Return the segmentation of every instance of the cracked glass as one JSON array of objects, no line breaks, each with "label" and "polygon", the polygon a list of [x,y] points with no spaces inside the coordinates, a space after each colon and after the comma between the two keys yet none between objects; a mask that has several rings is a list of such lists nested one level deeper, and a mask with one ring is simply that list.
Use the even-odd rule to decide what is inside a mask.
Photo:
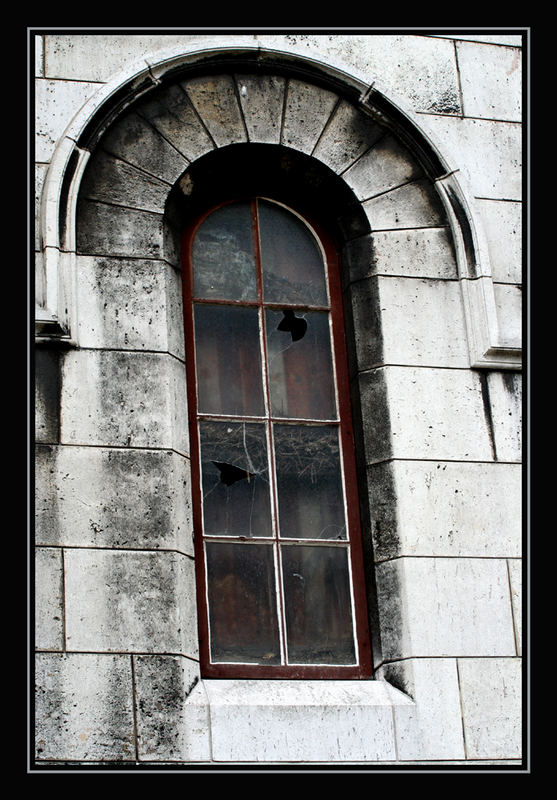
[{"label": "cracked glass", "polygon": [[347,534],[337,427],[274,424],[274,436],[280,537],[285,538],[346,540]]},{"label": "cracked glass", "polygon": [[247,422],[235,423],[202,419],[199,424],[202,479],[204,533],[208,536],[234,536],[247,538],[272,536],[272,525],[269,486],[269,470],[266,431],[264,424]]}]

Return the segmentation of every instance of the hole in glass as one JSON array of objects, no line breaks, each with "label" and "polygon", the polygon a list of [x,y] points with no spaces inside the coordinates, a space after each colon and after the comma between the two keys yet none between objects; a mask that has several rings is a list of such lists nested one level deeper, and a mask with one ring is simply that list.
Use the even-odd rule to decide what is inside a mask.
[{"label": "hole in glass", "polygon": [[303,338],[307,330],[307,321],[305,318],[296,316],[293,310],[289,309],[283,311],[283,319],[278,323],[277,330],[291,333],[292,341],[298,341]]},{"label": "hole in glass", "polygon": [[271,508],[269,491],[267,443],[265,425],[258,423],[235,423],[208,420],[199,422],[200,435],[202,474],[204,533],[211,536],[235,536],[243,538],[272,536]]},{"label": "hole in glass", "polygon": [[304,337],[295,342],[291,341],[285,346],[283,331],[278,328],[285,318],[284,312],[267,308],[266,314],[268,367],[271,409],[273,416],[312,419],[336,419],[336,404],[328,313],[319,311],[306,312],[305,317],[306,327]]},{"label": "hole in glass", "polygon": [[220,472],[220,479],[227,487],[238,481],[247,479],[249,483],[251,477],[255,477],[248,471],[234,465],[215,461],[210,462],[215,465]]}]

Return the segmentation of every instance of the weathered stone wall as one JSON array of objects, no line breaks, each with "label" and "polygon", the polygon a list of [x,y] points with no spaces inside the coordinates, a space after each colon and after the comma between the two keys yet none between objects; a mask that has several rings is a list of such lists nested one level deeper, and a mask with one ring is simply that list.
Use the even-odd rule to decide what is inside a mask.
[{"label": "weathered stone wall", "polygon": [[[520,763],[520,544],[520,372],[472,368],[465,288],[477,278],[463,273],[454,221],[442,201],[446,176],[433,175],[387,121],[333,89],[280,69],[260,75],[230,68],[163,83],[117,116],[90,156],[79,189],[75,238],[75,327],[71,344],[43,337],[36,351],[37,759],[41,762],[204,763],[251,762]],[[336,684],[199,681],[198,669],[178,225],[168,201],[172,189],[208,153],[247,142],[292,148],[344,183],[358,202],[363,228],[345,226],[343,260],[354,397],[360,412],[360,452],[368,560],[374,565],[370,591],[375,642],[376,681]],[[104,83],[142,56],[173,48],[243,46],[331,65],[401,101],[454,166],[476,209],[501,337],[516,349],[520,336],[520,98],[520,37],[515,35],[254,35],[224,37],[71,35],[37,35],[37,198],[54,151],[70,120]]]}]

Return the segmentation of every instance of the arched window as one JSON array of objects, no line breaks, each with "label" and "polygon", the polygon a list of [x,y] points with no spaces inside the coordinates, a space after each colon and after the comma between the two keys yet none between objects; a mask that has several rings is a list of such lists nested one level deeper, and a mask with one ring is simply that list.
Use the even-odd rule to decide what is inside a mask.
[{"label": "arched window", "polygon": [[339,269],[334,242],[288,207],[266,198],[257,197],[228,202],[203,214],[188,230],[183,241],[184,302],[201,660],[204,677],[369,677],[371,663],[362,558],[359,515]]}]

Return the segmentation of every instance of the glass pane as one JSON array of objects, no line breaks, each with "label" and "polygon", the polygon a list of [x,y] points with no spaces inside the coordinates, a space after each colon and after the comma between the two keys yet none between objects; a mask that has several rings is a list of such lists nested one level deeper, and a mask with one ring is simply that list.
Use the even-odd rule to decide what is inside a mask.
[{"label": "glass pane", "polygon": [[292,213],[275,204],[260,200],[258,204],[261,254],[264,294],[265,301],[291,304],[327,305],[328,301],[323,259],[321,252],[313,236],[305,224]]},{"label": "glass pane", "polygon": [[329,325],[329,316],[327,312],[295,312],[290,309],[282,311],[266,309],[266,328],[271,410],[272,416],[311,419],[336,419],[336,408]]},{"label": "glass pane", "polygon": [[256,536],[272,536],[266,432],[263,423],[234,423],[210,421],[199,421],[201,452],[204,531],[206,535],[228,535],[249,537]]},{"label": "glass pane", "polygon": [[223,543],[206,543],[208,583],[208,595],[212,660],[264,664],[280,664],[280,650],[276,604],[276,592],[273,553],[272,546]]},{"label": "glass pane", "polygon": [[305,538],[342,540],[347,538],[341,475],[338,429],[334,427],[287,425],[275,424],[274,435],[278,498],[280,536],[284,538]]},{"label": "glass pane", "polygon": [[281,547],[286,618],[288,663],[341,664],[355,664],[355,656],[347,550],[343,547],[293,545]]},{"label": "glass pane", "polygon": [[250,203],[235,203],[216,210],[202,223],[197,231],[193,247],[194,296],[198,298],[212,298],[238,300],[257,300],[257,285],[255,268],[251,208]]},{"label": "glass pane", "polygon": [[264,415],[264,408],[259,333],[259,319],[257,309],[220,305],[200,305],[195,305],[195,337],[198,389],[198,411],[202,413],[259,416]]}]

